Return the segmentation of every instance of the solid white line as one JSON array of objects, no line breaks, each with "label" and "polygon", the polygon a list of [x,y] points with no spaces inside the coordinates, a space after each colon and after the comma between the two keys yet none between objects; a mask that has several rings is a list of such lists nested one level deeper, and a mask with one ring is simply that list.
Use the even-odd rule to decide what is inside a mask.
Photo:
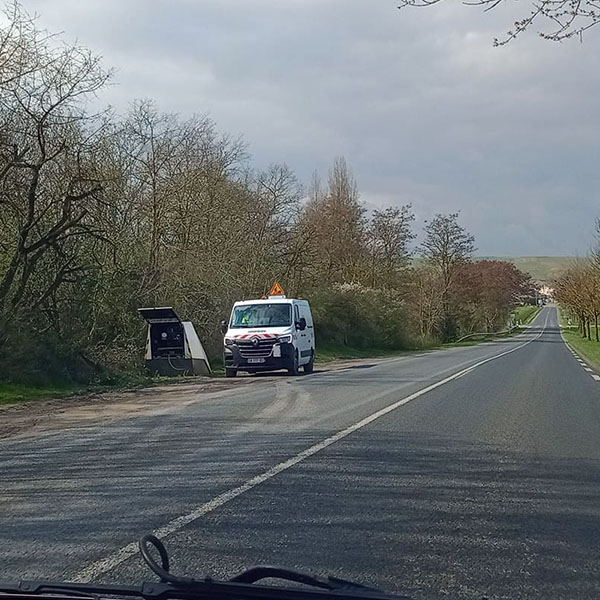
[{"label": "solid white line", "polygon": [[[459,378],[483,365],[519,350],[536,340],[543,334],[548,322],[549,312],[548,313],[542,331],[535,337],[511,349],[490,357],[422,389],[378,411],[297,454],[289,459],[250,479],[241,485],[225,492],[185,514],[170,521],[153,532],[155,536],[162,538],[174,533],[196,520],[222,506],[230,501],[278,475],[335,443],[404,405],[446,384]],[[90,581],[111,570],[139,552],[137,543],[130,543],[113,553],[89,565],[77,573],[73,580],[77,582]]]}]

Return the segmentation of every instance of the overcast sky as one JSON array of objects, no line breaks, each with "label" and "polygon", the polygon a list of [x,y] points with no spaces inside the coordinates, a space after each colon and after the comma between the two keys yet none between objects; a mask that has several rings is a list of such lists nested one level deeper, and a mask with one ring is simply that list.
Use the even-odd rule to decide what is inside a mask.
[{"label": "overcast sky", "polygon": [[418,227],[436,212],[461,212],[461,222],[475,235],[480,255],[556,255],[585,254],[593,238],[594,221],[600,214],[600,28],[590,31],[583,42],[556,44],[539,40],[534,31],[503,48],[494,48],[491,41],[527,10],[526,3],[512,3],[489,13],[449,0],[433,8],[397,11],[395,0],[23,0],[27,9],[40,15],[41,25],[77,40],[104,56],[106,65],[116,68],[115,84],[101,98],[124,112],[133,98],[154,98],[163,111],[208,114],[223,132],[243,135],[257,167],[285,161],[305,183],[315,169],[325,175],[334,156],[345,155],[358,181],[362,199],[371,207],[412,203]]}]

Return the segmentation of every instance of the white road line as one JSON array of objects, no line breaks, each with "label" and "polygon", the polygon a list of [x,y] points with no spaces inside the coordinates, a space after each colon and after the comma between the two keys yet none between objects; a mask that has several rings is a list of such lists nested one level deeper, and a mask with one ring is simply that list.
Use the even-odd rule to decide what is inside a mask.
[{"label": "white road line", "polygon": [[600,381],[600,375],[594,374],[591,375],[594,380],[599,381]]},{"label": "white road line", "polygon": [[[483,365],[512,353],[528,345],[539,338],[544,332],[547,325],[550,312],[548,312],[544,325],[539,334],[526,342],[508,350],[488,358],[424,388],[378,411],[280,463],[265,472],[250,479],[244,483],[221,494],[209,501],[197,507],[188,513],[172,520],[155,530],[153,534],[160,538],[165,537],[174,533],[196,520],[287,470],[335,443],[404,405],[446,384],[459,378]],[[81,582],[90,581],[111,570],[139,552],[137,543],[131,543],[101,559],[92,563],[77,573],[72,581]]]},{"label": "white road line", "polygon": [[591,373],[593,372],[593,369],[589,368],[590,367],[585,367],[584,370]]}]

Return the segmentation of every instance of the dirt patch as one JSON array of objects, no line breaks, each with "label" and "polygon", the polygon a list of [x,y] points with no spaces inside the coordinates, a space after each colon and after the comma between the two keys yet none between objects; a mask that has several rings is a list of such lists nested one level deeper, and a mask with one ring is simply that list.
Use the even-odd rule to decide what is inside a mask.
[{"label": "dirt patch", "polygon": [[[0,439],[68,428],[93,425],[99,422],[143,414],[156,414],[170,410],[175,406],[183,406],[215,395],[226,394],[230,390],[271,383],[289,375],[283,372],[246,376],[242,375],[234,379],[197,377],[184,382],[131,390],[77,395],[56,399],[40,400],[0,406]],[[354,360],[333,361],[317,368],[315,373],[372,365],[382,359],[358,359]]]}]

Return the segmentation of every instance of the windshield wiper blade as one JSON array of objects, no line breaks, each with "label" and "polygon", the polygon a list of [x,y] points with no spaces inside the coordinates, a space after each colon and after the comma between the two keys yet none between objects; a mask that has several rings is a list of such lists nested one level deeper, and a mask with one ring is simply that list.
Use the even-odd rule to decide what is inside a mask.
[{"label": "windshield wiper blade", "polygon": [[331,591],[336,590],[354,590],[374,593],[379,594],[379,590],[372,588],[353,582],[329,576],[328,579],[323,579],[316,576],[288,569],[269,566],[257,566],[249,569],[232,578],[231,582],[250,583],[254,583],[263,579],[272,578],[298,583]]},{"label": "windshield wiper blade", "polygon": [[330,589],[297,587],[293,588],[221,581],[204,580],[191,582],[182,587],[174,586],[170,583],[154,582],[144,582],[139,586],[130,586],[103,584],[89,584],[43,581],[24,581],[17,584],[0,583],[0,599],[6,596],[17,598],[35,598],[39,600],[43,598],[78,598],[135,597],[147,600],[331,600],[335,598],[342,600],[410,600],[404,597],[394,596],[368,590],[359,590],[360,585],[354,584],[350,587],[337,587]]},{"label": "windshield wiper blade", "polygon": [[[0,583],[0,600],[6,595],[17,598],[98,598],[114,597],[141,598],[148,600],[331,600],[336,598],[342,600],[410,600],[405,597],[394,596],[366,588],[351,582],[338,583],[342,581],[332,578],[324,581],[335,583],[329,587],[285,587],[261,585],[229,581],[195,580],[181,586],[160,582],[144,582],[138,586],[132,586],[105,584],[90,584],[44,581],[23,581],[17,584]],[[284,579],[299,582],[300,577],[305,578],[305,574],[297,573],[297,577]],[[279,570],[268,566],[273,572]]]},{"label": "windshield wiper blade", "polygon": [[[153,572],[160,578],[159,582],[144,582],[137,586],[123,585],[42,581],[23,581],[16,583],[0,583],[0,600],[13,597],[19,600],[61,598],[72,600],[76,598],[135,597],[147,600],[333,600],[411,600],[406,597],[387,594],[360,584],[333,577],[325,579],[297,571],[271,566],[259,566],[251,568],[226,581],[217,581],[210,578],[198,579],[174,575],[169,570],[169,556],[160,539],[148,534],[140,540],[139,545],[143,559]],[[287,587],[260,585],[256,583],[264,579],[275,579],[301,584],[306,587]],[[150,545],[158,551],[161,561],[160,566],[150,552]]]}]

